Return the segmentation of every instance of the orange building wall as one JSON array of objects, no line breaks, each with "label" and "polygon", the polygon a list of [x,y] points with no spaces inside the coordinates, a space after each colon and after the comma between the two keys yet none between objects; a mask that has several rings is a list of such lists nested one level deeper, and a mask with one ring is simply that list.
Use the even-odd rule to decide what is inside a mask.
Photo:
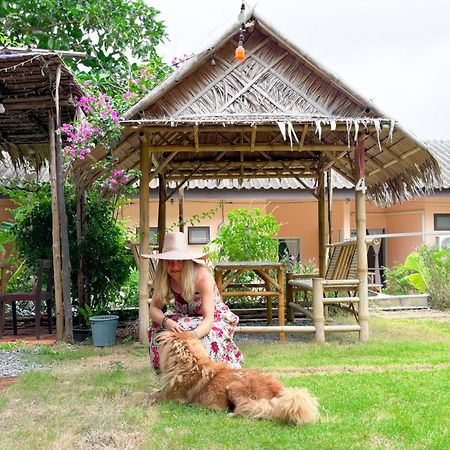
[{"label": "orange building wall", "polygon": [[[243,197],[236,200],[227,200],[224,204],[223,216],[220,207],[211,219],[205,219],[195,226],[210,226],[211,240],[216,236],[218,228],[231,209],[244,208],[250,209],[257,207],[268,213],[272,213],[280,225],[279,237],[300,238],[301,258],[303,262],[314,260],[318,264],[318,243],[317,202],[313,200],[272,200],[245,198],[243,192]],[[368,230],[384,230],[385,234],[412,232],[432,232],[434,228],[433,215],[437,213],[450,213],[450,199],[442,198],[416,199],[401,205],[396,205],[389,208],[378,208],[366,202],[366,221]],[[405,258],[425,241],[430,245],[435,243],[435,237],[410,236],[406,237],[384,238],[386,260],[385,265],[389,267],[404,262]],[[356,229],[354,199],[334,199],[333,204],[332,242],[337,242],[342,238],[346,221],[351,229]],[[199,215],[220,205],[220,199],[198,199],[192,200],[186,199],[184,204],[185,218],[191,217],[195,214]],[[138,200],[134,200],[132,204],[124,208],[123,217],[127,218],[130,227],[134,228],[138,227],[139,217]],[[167,225],[178,222],[178,200],[167,204]],[[150,226],[157,226],[157,199],[150,201]]]}]

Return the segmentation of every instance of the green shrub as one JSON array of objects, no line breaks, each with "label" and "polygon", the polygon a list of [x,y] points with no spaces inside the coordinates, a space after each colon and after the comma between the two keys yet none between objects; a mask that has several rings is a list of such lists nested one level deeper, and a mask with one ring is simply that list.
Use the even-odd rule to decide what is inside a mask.
[{"label": "green shrub", "polygon": [[[113,202],[99,197],[96,192],[92,192],[87,196],[86,209],[86,233],[80,244],[77,244],[76,231],[76,199],[72,190],[68,187],[65,192],[71,269],[71,290],[73,299],[77,297],[77,278],[79,270],[79,254],[83,259],[86,289],[88,296],[88,302],[95,311],[106,309],[108,303],[117,296],[123,283],[127,280],[133,261],[131,253],[125,244],[127,237],[125,225],[115,217],[115,206]],[[46,184],[32,186],[34,190],[20,192],[11,189],[8,193],[19,205],[18,209],[13,211],[16,222],[13,228],[18,252],[28,263],[36,268],[39,259],[52,259],[52,219],[50,186]]]},{"label": "green shrub", "polygon": [[217,236],[208,247],[210,258],[214,261],[278,261],[278,242],[274,237],[279,230],[279,225],[274,217],[270,214],[264,215],[260,209],[256,208],[250,211],[242,208],[234,210],[229,212],[228,217],[229,223],[222,225]]},{"label": "green shrub", "polygon": [[386,287],[384,291],[388,294],[396,295],[417,294],[418,292],[411,283],[408,278],[411,273],[411,270],[404,268],[406,267],[402,264],[396,266],[391,269],[387,268],[384,268],[384,274],[386,282]]}]

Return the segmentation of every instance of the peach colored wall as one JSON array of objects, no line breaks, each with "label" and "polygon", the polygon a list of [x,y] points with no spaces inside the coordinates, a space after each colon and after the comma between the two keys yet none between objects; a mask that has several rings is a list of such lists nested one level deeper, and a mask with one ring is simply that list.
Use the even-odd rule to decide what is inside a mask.
[{"label": "peach colored wall", "polygon": [[[317,202],[313,200],[270,200],[244,198],[224,202],[224,217],[226,222],[228,212],[233,209],[257,207],[268,213],[272,213],[280,224],[279,237],[291,237],[300,239],[301,257],[302,261],[314,260],[317,265],[318,254]],[[378,208],[367,202],[366,207],[367,229],[384,229],[386,234],[409,232],[430,232],[434,230],[433,213],[450,213],[450,199],[442,198],[416,199],[404,204],[394,206],[390,208]],[[385,238],[386,266],[391,267],[396,264],[403,263],[407,255],[422,244],[422,236]],[[346,219],[350,224],[350,229],[356,229],[354,203],[351,199],[347,208],[350,217],[345,218],[345,199],[335,199],[333,203],[332,243],[340,240],[340,230],[344,230]],[[186,199],[184,207],[185,217],[188,218],[195,214],[199,214],[216,207],[220,204],[220,199],[200,199],[190,200]],[[130,227],[137,227],[139,215],[138,200],[134,200],[132,204],[124,208],[122,216],[127,217]],[[210,226],[211,240],[216,236],[218,227],[222,221],[222,212],[220,208],[211,219],[206,219],[197,225]],[[167,224],[178,222],[178,201],[167,204]],[[150,226],[157,226],[157,201],[153,199],[150,203]],[[426,240],[430,245],[435,243],[435,236],[429,236]]]},{"label": "peach colored wall", "polygon": [[272,213],[280,225],[279,237],[285,237],[300,238],[300,252],[301,260],[305,262],[314,259],[317,265],[318,245],[317,220],[317,203],[309,201],[287,202],[278,202],[272,201],[268,207],[267,212]]},{"label": "peach colored wall", "polygon": [[[265,200],[261,201],[255,201],[251,199],[236,201],[227,201],[223,202],[223,217],[220,205],[220,200],[203,199],[201,200],[195,200],[185,201],[184,206],[184,216],[186,220],[196,215],[201,215],[205,212],[217,208],[217,210],[210,219],[207,218],[198,223],[196,222],[194,226],[210,226],[210,238],[214,239],[217,234],[218,228],[223,221],[227,221],[228,212],[235,209],[242,208],[250,209],[255,208],[260,208],[265,214],[267,202]],[[129,227],[134,230],[139,226],[139,202],[136,198],[131,204],[124,207],[120,215],[126,220]],[[178,223],[178,201],[171,202],[169,201],[166,208],[167,219],[166,217],[167,226]],[[150,227],[157,227],[158,204],[156,200],[149,201],[150,215]]]}]

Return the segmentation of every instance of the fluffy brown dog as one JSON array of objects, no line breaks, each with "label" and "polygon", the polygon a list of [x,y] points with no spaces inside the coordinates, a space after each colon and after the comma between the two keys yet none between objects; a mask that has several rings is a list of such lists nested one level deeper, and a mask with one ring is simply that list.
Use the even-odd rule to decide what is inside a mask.
[{"label": "fluffy brown dog", "polygon": [[170,399],[176,401],[200,405],[217,410],[232,410],[234,415],[238,415],[250,418],[278,419],[298,424],[305,424],[312,423],[318,418],[318,401],[305,389],[286,389],[279,381],[268,375],[246,370],[228,368],[225,364],[211,361],[208,356],[200,340],[192,332],[177,333],[165,331],[159,334],[157,338],[160,358],[161,380],[163,386],[162,390],[153,394],[153,401]]}]

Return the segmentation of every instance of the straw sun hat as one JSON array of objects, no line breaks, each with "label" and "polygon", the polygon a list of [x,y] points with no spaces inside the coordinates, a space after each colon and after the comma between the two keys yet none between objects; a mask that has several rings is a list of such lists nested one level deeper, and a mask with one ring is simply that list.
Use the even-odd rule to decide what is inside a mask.
[{"label": "straw sun hat", "polygon": [[164,240],[164,244],[162,252],[153,254],[142,254],[142,257],[147,258],[169,260],[193,260],[200,263],[205,263],[201,261],[209,255],[199,249],[192,249],[188,247],[185,234],[181,232],[173,232],[166,235]]}]

